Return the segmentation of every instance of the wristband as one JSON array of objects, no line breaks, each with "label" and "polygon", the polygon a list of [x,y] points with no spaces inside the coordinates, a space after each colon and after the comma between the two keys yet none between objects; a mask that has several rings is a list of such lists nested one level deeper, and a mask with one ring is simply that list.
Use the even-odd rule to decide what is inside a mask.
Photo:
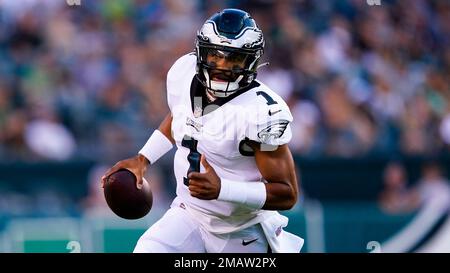
[{"label": "wristband", "polygon": [[226,179],[221,179],[221,187],[219,195],[217,200],[221,201],[225,201],[239,203],[243,204],[256,209],[261,209],[265,203],[267,196],[266,190],[265,183],[261,182],[252,182],[234,181]]},{"label": "wristband", "polygon": [[163,134],[158,130],[155,130],[146,143],[138,153],[144,156],[149,160],[151,164],[153,164],[161,157],[165,154],[172,149],[173,145],[171,141]]}]

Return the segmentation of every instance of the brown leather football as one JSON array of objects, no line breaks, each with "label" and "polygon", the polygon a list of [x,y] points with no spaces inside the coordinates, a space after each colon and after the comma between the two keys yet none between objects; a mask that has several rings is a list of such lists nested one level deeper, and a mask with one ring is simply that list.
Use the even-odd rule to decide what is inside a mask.
[{"label": "brown leather football", "polygon": [[104,193],[107,204],[114,213],[120,217],[127,219],[138,219],[143,217],[148,214],[151,209],[153,200],[149,183],[143,178],[143,186],[140,190],[136,186],[136,176],[130,171],[126,169],[121,169],[107,177],[104,187]]}]

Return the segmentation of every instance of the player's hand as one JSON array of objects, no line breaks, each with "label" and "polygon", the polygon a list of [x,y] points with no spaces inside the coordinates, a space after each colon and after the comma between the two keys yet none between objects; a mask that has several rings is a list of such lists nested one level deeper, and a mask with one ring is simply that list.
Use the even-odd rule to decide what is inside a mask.
[{"label": "player's hand", "polygon": [[216,173],[214,169],[207,161],[204,155],[202,155],[201,160],[202,165],[206,168],[204,173],[195,172],[191,172],[188,176],[189,180],[189,189],[192,196],[200,199],[207,200],[212,200],[218,198],[221,186],[221,182],[220,178]]},{"label": "player's hand", "polygon": [[118,162],[103,175],[101,179],[101,184],[103,188],[106,182],[106,178],[113,173],[121,169],[127,169],[133,173],[136,177],[136,188],[141,189],[143,185],[143,177],[149,162],[143,155],[138,154],[134,157],[123,160]]}]

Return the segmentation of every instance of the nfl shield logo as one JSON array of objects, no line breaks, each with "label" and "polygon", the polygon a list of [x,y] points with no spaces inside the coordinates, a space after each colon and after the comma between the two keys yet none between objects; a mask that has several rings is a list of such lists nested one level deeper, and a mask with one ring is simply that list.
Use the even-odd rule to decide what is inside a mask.
[{"label": "nfl shield logo", "polygon": [[202,108],[199,106],[195,106],[194,112],[194,116],[197,118],[201,116],[202,114]]}]

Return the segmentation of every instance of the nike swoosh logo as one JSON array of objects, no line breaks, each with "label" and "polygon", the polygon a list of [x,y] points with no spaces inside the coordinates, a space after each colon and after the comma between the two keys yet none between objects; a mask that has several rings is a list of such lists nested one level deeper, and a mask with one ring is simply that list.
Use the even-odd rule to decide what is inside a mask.
[{"label": "nike swoosh logo", "polygon": [[258,238],[248,241],[243,240],[242,243],[243,247],[244,246],[248,245],[258,240]]},{"label": "nike swoosh logo", "polygon": [[269,109],[269,116],[271,116],[277,113],[283,111],[281,110],[281,109],[274,112],[271,112]]}]

